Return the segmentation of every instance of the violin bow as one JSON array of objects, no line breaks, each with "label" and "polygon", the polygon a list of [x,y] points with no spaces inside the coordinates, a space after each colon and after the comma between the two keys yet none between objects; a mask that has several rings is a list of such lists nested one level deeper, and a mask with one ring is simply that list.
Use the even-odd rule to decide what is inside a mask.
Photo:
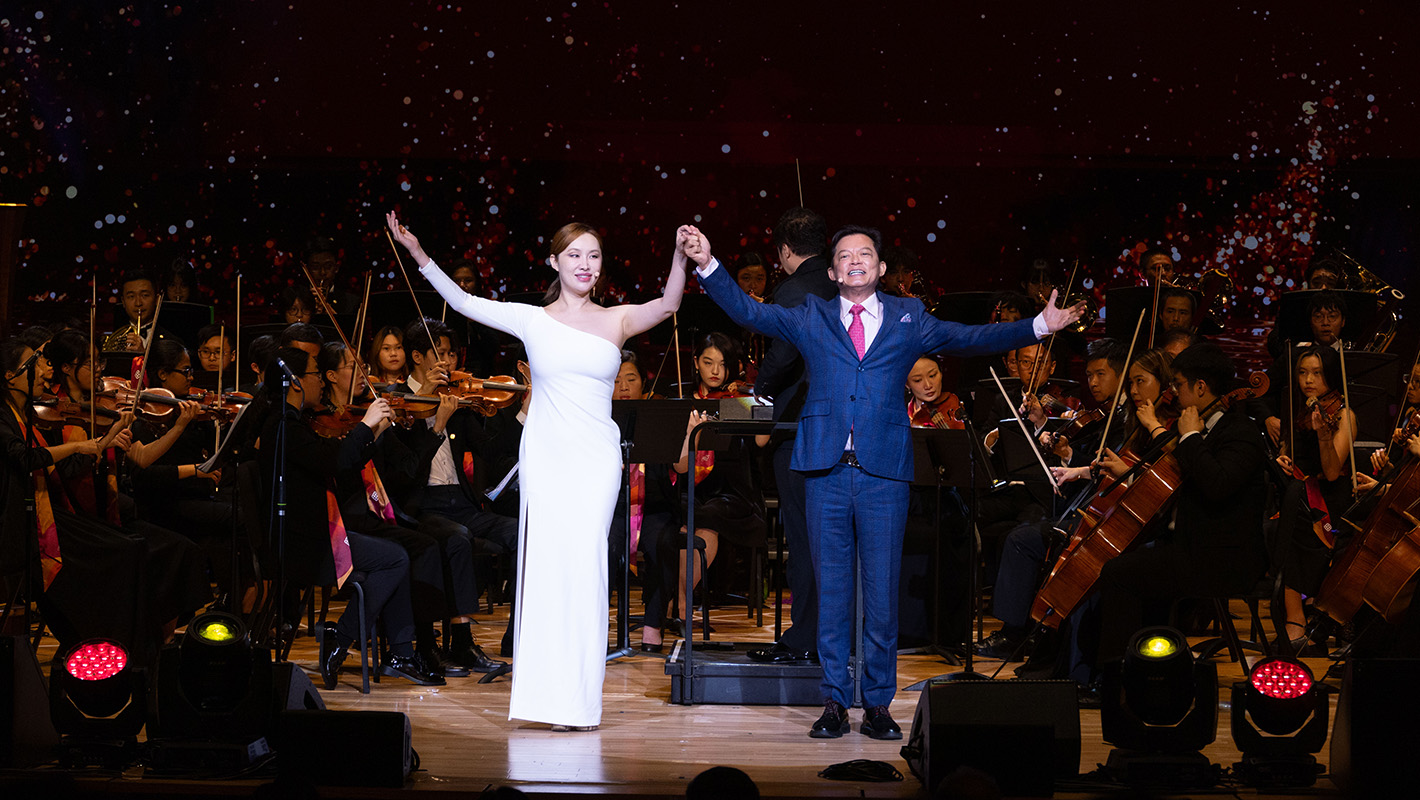
[{"label": "violin bow", "polygon": [[146,384],[146,376],[148,359],[153,341],[156,337],[157,323],[163,302],[163,294],[158,294],[149,336],[145,343],[141,364],[141,372],[133,377],[134,393],[132,404],[129,411],[136,414],[139,401],[143,389]]},{"label": "violin bow", "polygon": [[1124,388],[1126,384],[1134,350],[1146,311],[1141,309],[1125,360],[1124,374],[1117,383],[1115,396],[1101,436],[1100,443],[1094,461],[1098,462],[1101,458],[1105,449],[1114,416],[1119,407]]},{"label": "violin bow", "polygon": [[244,368],[240,359],[241,347],[240,329],[242,300],[241,287],[241,276],[240,271],[236,277],[236,298],[234,342],[234,378],[239,386],[241,372]]},{"label": "violin bow", "polygon": [[[370,271],[365,272],[365,288],[363,297],[357,317],[357,324],[354,341],[362,344],[366,324],[372,276]],[[351,381],[348,390],[347,398],[354,398],[354,391],[358,373],[352,369]],[[357,362],[363,362],[362,355],[358,352],[354,353]]]},{"label": "violin bow", "polygon": [[1157,315],[1159,307],[1160,292],[1162,281],[1158,276],[1150,279],[1153,290],[1153,294],[1151,324],[1149,340],[1149,349],[1155,347],[1155,338],[1158,319]]},{"label": "violin bow", "polygon": [[676,358],[675,362],[676,366],[678,391],[678,399],[685,399],[684,389],[684,385],[679,354],[680,345],[679,342],[679,330],[677,313],[673,313],[673,350],[676,354]]},{"label": "violin bow", "polygon": [[[1079,259],[1076,258],[1064,293],[1058,297],[1058,301],[1063,309],[1063,304],[1067,302],[1079,267]],[[1034,387],[1037,374],[1039,368],[1042,363],[1048,363],[1049,361],[1054,342],[1057,334],[1052,333],[1047,344],[1044,359],[1037,362],[1033,370],[1031,386]]]},{"label": "violin bow", "polygon": [[[322,289],[318,287],[304,264],[301,264],[301,268],[311,285],[314,298],[321,309],[330,319],[333,327],[342,343],[354,357],[355,368],[354,373],[362,378],[368,383],[368,378],[363,364],[357,353],[351,348],[350,342],[344,333],[336,318],[334,310],[329,304]],[[347,406],[352,398],[347,395]]]},{"label": "violin bow", "polygon": [[1011,401],[993,367],[988,367],[989,371],[999,390],[1010,408],[1015,419],[1021,428],[1055,493],[1061,494],[1059,485],[1047,465],[1031,431],[1026,427],[1025,423]]},{"label": "violin bow", "polygon": [[1349,393],[1346,365],[1345,349],[1344,345],[1339,349],[1342,383],[1343,405],[1337,425],[1346,424],[1347,433],[1350,443],[1347,448],[1350,456],[1350,464],[1352,476],[1352,485],[1354,497],[1354,476],[1356,472],[1355,450],[1354,443],[1355,433],[1346,422],[1345,411],[1350,408]]},{"label": "violin bow", "polygon": [[89,403],[89,428],[90,438],[96,438],[96,416],[95,409],[98,401],[94,396],[94,387],[98,366],[97,350],[95,346],[96,340],[97,294],[97,271],[95,270],[92,280],[92,296],[89,323],[89,352],[91,377],[89,390],[90,394]]},{"label": "violin bow", "polygon": [[1285,343],[1285,350],[1287,362],[1288,398],[1287,404],[1288,448],[1287,454],[1290,460],[1295,454],[1295,400],[1294,393],[1295,381],[1294,368],[1295,354],[1292,347],[1292,343],[1289,338]]},{"label": "violin bow", "polygon": [[403,263],[397,247],[388,228],[386,228],[385,232],[394,254],[401,273],[404,279],[422,325],[430,342],[430,346],[437,351],[437,343],[429,329],[428,322],[419,305],[416,294]]},{"label": "violin bow", "polygon": [[799,159],[795,157],[796,178],[798,190],[799,206],[803,207],[804,203],[801,172]]}]

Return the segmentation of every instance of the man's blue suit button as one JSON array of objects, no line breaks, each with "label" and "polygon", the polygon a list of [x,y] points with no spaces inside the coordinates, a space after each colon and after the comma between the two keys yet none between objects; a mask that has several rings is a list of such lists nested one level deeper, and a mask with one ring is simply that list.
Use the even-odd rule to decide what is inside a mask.
[{"label": "man's blue suit button", "polygon": [[856,400],[856,396],[850,396],[849,399],[850,401],[854,401]]}]

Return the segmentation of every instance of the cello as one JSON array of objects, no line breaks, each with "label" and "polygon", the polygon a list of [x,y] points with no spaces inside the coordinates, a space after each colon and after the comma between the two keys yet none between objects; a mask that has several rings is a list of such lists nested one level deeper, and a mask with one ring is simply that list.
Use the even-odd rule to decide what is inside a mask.
[{"label": "cello", "polygon": [[[1148,525],[1169,506],[1183,480],[1178,461],[1170,451],[1150,462],[1150,457],[1179,438],[1176,429],[1161,436],[1144,455],[1119,481],[1097,493],[1092,509],[1103,508],[1098,523],[1082,534],[1078,529],[1071,546],[1063,553],[1038,593],[1032,607],[1032,618],[1054,628],[1091,593],[1105,563],[1129,549]],[[1199,415],[1207,419],[1220,405],[1225,409],[1239,401],[1253,398],[1266,392],[1269,382],[1265,373],[1252,373],[1247,384],[1218,398]],[[1117,497],[1111,505],[1106,495],[1117,492]],[[1131,477],[1135,479],[1125,487],[1125,481]]]}]

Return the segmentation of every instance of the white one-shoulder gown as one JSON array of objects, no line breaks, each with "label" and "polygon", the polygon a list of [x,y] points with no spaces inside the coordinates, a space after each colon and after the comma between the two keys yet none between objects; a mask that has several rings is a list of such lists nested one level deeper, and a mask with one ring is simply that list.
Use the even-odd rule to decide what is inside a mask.
[{"label": "white one-shoulder gown", "polygon": [[532,397],[521,440],[519,478],[521,495],[518,592],[514,622],[514,655],[509,718],[572,726],[599,725],[608,636],[608,532],[618,494],[622,468],[619,430],[610,417],[614,379],[620,367],[620,348],[607,340],[560,323],[537,306],[492,301],[467,295],[431,261],[420,270],[454,309],[477,322],[518,337],[526,346],[532,378]]}]

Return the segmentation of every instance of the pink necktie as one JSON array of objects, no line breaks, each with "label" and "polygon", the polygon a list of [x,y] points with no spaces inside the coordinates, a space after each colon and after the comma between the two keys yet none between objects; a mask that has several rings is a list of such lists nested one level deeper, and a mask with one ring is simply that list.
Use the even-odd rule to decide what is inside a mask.
[{"label": "pink necktie", "polygon": [[864,307],[860,304],[855,304],[850,308],[853,318],[848,328],[848,333],[858,356],[861,360],[866,352],[865,332],[861,317]]}]

